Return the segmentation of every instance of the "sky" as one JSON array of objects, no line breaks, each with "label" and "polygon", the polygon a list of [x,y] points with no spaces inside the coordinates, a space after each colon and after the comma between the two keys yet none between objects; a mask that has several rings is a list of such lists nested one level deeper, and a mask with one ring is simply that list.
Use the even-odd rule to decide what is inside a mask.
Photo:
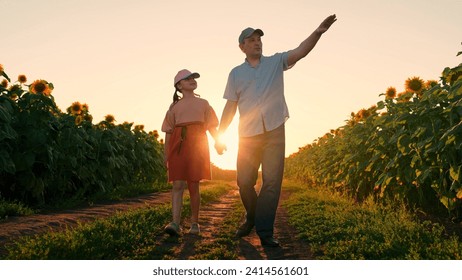
[{"label": "sky", "polygon": [[[383,99],[379,95],[392,85],[402,92],[406,78],[417,76],[425,80],[438,80],[444,68],[456,66],[462,62],[462,56],[455,56],[461,50],[462,0],[326,0],[322,1],[302,0],[241,0],[227,1],[205,0],[188,1],[108,0],[0,0],[1,21],[0,62],[12,80],[24,73],[30,82],[40,78],[54,83],[53,95],[57,104],[63,111],[75,101],[88,104],[96,124],[108,114],[114,115],[118,125],[126,121],[144,125],[146,131],[159,130],[174,93],[173,78],[178,71],[185,68],[201,74],[196,92],[210,103],[220,119],[225,102],[223,94],[230,69],[244,62],[244,55],[238,47],[238,35],[248,26],[263,29],[263,54],[268,55],[294,49],[317,28],[324,18],[336,13],[338,20],[323,36],[310,54],[285,73],[285,94],[291,118],[286,122],[286,156],[290,155],[329,131],[345,124],[351,113],[371,106]],[[223,169],[234,169],[237,155],[237,134],[238,114],[224,136],[228,149],[222,157],[217,155],[210,140],[212,162]]]}]

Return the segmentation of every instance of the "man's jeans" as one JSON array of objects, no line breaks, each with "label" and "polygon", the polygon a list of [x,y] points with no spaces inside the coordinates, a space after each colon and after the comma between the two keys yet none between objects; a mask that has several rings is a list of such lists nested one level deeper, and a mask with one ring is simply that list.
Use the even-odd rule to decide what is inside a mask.
[{"label": "man's jeans", "polygon": [[[269,237],[273,236],[273,229],[276,212],[278,206],[281,189],[283,175],[285,155],[285,127],[282,125],[276,129],[253,137],[240,137],[237,164],[237,183],[239,187],[241,199],[245,208],[247,213],[246,218],[248,223],[255,224],[257,234],[261,237]],[[262,186],[258,195],[255,186],[257,181],[260,164],[262,168]]]}]

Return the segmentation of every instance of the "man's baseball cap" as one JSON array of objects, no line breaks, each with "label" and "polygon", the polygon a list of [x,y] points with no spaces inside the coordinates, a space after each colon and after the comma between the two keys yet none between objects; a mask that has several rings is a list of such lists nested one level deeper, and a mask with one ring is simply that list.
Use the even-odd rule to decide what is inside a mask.
[{"label": "man's baseball cap", "polygon": [[184,79],[185,79],[192,76],[194,78],[198,78],[200,77],[199,73],[195,72],[193,73],[186,69],[182,69],[184,70],[180,70],[176,75],[174,79],[174,87],[176,87],[177,83]]},{"label": "man's baseball cap", "polygon": [[248,38],[249,37],[254,33],[256,32],[261,36],[265,35],[261,29],[256,29],[249,27],[245,29],[241,32],[241,33],[238,39],[240,44],[244,43],[244,39]]}]

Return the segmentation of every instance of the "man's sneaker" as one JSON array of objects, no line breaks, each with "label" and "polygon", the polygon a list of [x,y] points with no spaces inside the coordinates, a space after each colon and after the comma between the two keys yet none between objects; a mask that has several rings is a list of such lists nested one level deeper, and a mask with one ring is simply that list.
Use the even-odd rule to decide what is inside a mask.
[{"label": "man's sneaker", "polygon": [[178,225],[176,223],[172,222],[171,221],[164,229],[164,231],[171,236],[179,236],[180,234],[180,229]]},{"label": "man's sneaker", "polygon": [[189,231],[190,234],[194,234],[196,235],[200,234],[200,228],[199,224],[195,223],[193,223],[192,222],[191,227]]},{"label": "man's sneaker", "polygon": [[275,239],[271,236],[267,237],[260,237],[261,245],[265,247],[278,247],[280,246],[278,240]]},{"label": "man's sneaker", "polygon": [[254,224],[251,224],[247,222],[246,222],[240,226],[236,232],[236,234],[235,236],[239,238],[242,237],[249,235],[252,230],[254,226]]}]

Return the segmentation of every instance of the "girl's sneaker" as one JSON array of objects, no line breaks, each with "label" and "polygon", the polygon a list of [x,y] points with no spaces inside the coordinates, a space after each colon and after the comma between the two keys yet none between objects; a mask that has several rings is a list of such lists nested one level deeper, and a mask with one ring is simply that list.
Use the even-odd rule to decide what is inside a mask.
[{"label": "girl's sneaker", "polygon": [[190,234],[194,234],[196,235],[200,234],[200,228],[199,224],[195,223],[193,223],[192,222],[191,227],[189,231]]},{"label": "girl's sneaker", "polygon": [[164,229],[165,232],[171,236],[179,236],[180,234],[180,230],[179,226],[175,223],[174,222],[170,222]]}]

